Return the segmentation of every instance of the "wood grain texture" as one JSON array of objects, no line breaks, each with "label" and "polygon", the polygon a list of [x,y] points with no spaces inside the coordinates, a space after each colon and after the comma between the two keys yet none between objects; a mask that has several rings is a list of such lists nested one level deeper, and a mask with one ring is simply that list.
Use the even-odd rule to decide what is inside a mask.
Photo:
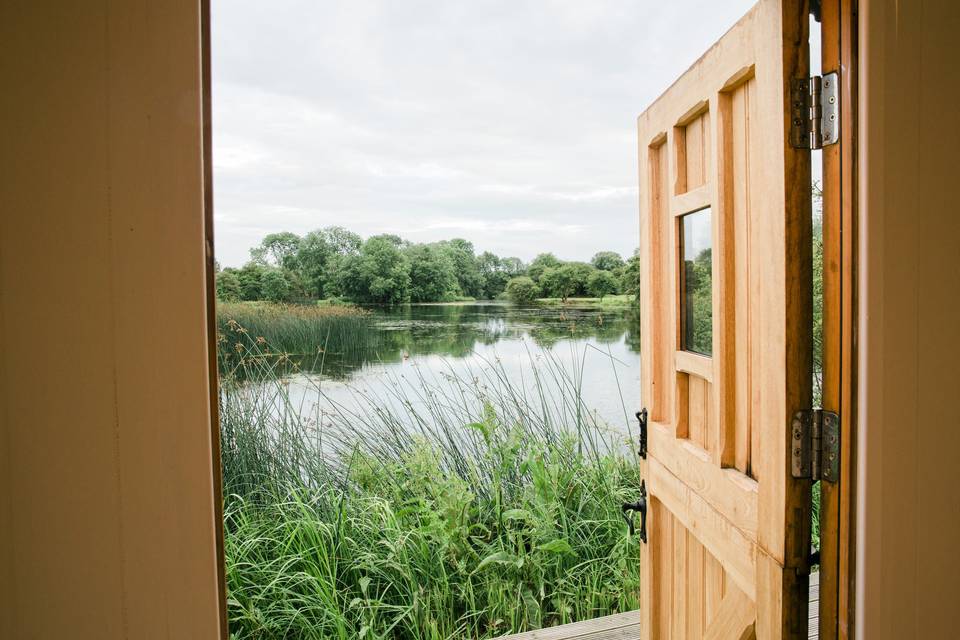
[{"label": "wood grain texture", "polygon": [[726,596],[721,603],[716,615],[702,636],[703,640],[746,640],[754,635],[754,622],[756,618],[755,605],[745,594],[735,587],[731,587]]},{"label": "wood grain texture", "polygon": [[751,98],[756,82],[751,72],[721,95],[719,114],[723,136],[724,159],[719,177],[721,188],[720,214],[726,225],[725,239],[729,244],[721,265],[721,278],[725,285],[720,312],[722,320],[720,332],[727,346],[724,379],[727,383],[726,394],[728,426],[724,434],[733,440],[724,448],[734,467],[756,479],[757,475],[750,462],[759,444],[759,430],[755,434],[752,428],[751,366],[752,362],[751,335],[752,319],[750,302],[762,272],[750,267],[755,247],[751,246],[752,185],[756,184],[755,165],[750,160],[752,114],[756,101]]},{"label": "wood grain texture", "polygon": [[707,451],[708,418],[707,404],[710,385],[700,377],[695,375],[690,375],[688,383],[688,439]]},{"label": "wood grain texture", "polygon": [[[658,486],[658,498],[674,518],[673,544],[680,544],[688,530],[709,552],[719,560],[729,578],[742,590],[753,598],[755,590],[755,558],[757,554],[755,543],[708,504],[695,492],[654,459],[648,464],[648,473],[651,486]],[[684,606],[675,608],[683,620],[687,614]],[[683,562],[684,554],[674,554],[674,563]],[[677,604],[686,605],[688,601],[682,600]],[[679,570],[674,566],[675,574]]]},{"label": "wood grain texture", "polygon": [[714,376],[713,372],[714,364],[712,358],[696,353],[685,351],[676,351],[674,355],[675,366],[677,371],[688,373],[698,377],[708,383],[712,381]]},{"label": "wood grain texture", "polygon": [[960,132],[955,119],[960,97],[960,65],[956,64],[960,3],[948,0],[926,0],[922,2],[862,2],[859,10],[860,64],[858,131],[859,247],[858,372],[857,420],[861,428],[857,438],[857,637],[878,640],[901,638],[951,638],[957,635],[958,592],[960,523],[960,494],[956,486],[956,453],[960,448],[960,418],[957,411],[957,364],[960,360],[960,341],[949,339],[960,325],[960,263],[956,258],[960,226],[955,185]]},{"label": "wood grain texture", "polygon": [[[841,414],[842,328],[842,266],[841,143],[822,148],[822,224],[823,234],[822,391],[821,406],[826,410]],[[822,569],[820,577],[819,632],[823,640],[834,640],[837,636],[838,609],[839,521],[840,483],[820,482],[820,561]],[[821,66],[823,74],[839,70],[839,1],[827,0],[822,3],[821,16]]]},{"label": "wood grain texture", "polygon": [[710,112],[706,111],[696,117],[690,122],[682,127],[684,150],[684,186],[683,191],[689,191],[707,184],[711,164],[710,159]]},{"label": "wood grain texture", "polygon": [[859,115],[858,106],[859,64],[858,49],[857,0],[840,0],[839,21],[840,59],[839,66],[845,71],[841,78],[841,120],[849,124],[841,129],[840,143],[842,232],[841,263],[842,276],[841,289],[841,471],[839,505],[838,600],[838,637],[842,640],[855,637],[856,603],[856,572],[855,568],[857,526],[856,519],[858,415],[857,396],[858,374],[858,346],[856,323],[859,302],[858,281],[859,247],[858,208],[858,175],[857,164]]},{"label": "wood grain texture", "polygon": [[702,637],[704,629],[705,585],[704,561],[705,549],[692,534],[687,531],[687,561],[685,581],[686,586],[687,638],[698,639]]},{"label": "wood grain texture", "polygon": [[854,58],[852,8],[850,1],[828,0],[822,4],[821,66],[824,73],[842,70],[839,91],[842,124],[839,143],[823,148],[823,351],[822,406],[841,415],[841,475],[838,483],[821,483],[821,556],[819,622],[819,636],[825,639],[850,636],[853,583],[851,571],[853,494],[854,460],[852,445],[855,441],[854,372],[855,345],[853,339],[855,287],[854,269],[855,261],[854,156],[856,64]]},{"label": "wood grain texture", "polygon": [[[651,188],[641,196],[652,214],[647,219],[641,235],[641,300],[660,300],[673,295],[668,284],[672,277],[670,266],[672,254],[669,248],[673,232],[673,223],[666,220],[669,200],[668,185],[668,154],[665,133],[656,147],[640,148],[640,169],[641,180],[645,176]],[[672,322],[672,305],[651,305],[641,320],[641,377],[646,405],[651,420],[666,422],[672,421],[672,381],[665,379],[673,364],[672,356],[675,346],[670,337]]]},{"label": "wood grain texture", "polygon": [[500,640],[634,640],[639,637],[640,629],[640,619],[639,612],[633,611],[603,617],[590,620],[500,637]]},{"label": "wood grain texture", "polygon": [[758,515],[758,483],[733,469],[724,469],[716,465],[707,451],[685,440],[674,437],[669,426],[651,422],[648,428],[648,443],[650,451],[658,451],[656,456],[648,455],[648,461],[654,458],[698,494],[725,518],[751,538],[757,537]]},{"label": "wood grain texture", "polygon": [[[757,604],[757,627],[744,625],[744,636],[797,637],[797,626],[806,627],[806,597],[796,598],[802,579],[792,578],[806,560],[809,531],[808,483],[796,483],[789,475],[787,430],[793,410],[809,404],[811,384],[811,285],[809,157],[788,147],[789,79],[805,72],[807,24],[805,2],[762,0],[638,118],[640,141],[666,139],[657,154],[668,154],[669,212],[641,197],[641,229],[654,229],[651,216],[660,217],[654,240],[641,246],[652,252],[646,263],[657,266],[660,282],[648,281],[648,292],[660,295],[642,309],[642,329],[663,332],[647,338],[648,344],[677,351],[680,341],[679,215],[709,205],[713,210],[713,358],[706,359],[680,352],[671,353],[672,370],[646,369],[660,380],[645,383],[645,390],[663,382],[673,416],[650,422],[648,458],[642,469],[667,526],[651,528],[652,590],[668,588],[661,570],[671,569],[670,599],[650,600],[656,624],[649,637],[701,637],[708,612],[718,611],[717,592],[733,584]],[[650,182],[651,171],[641,171],[641,194],[661,187]],[[671,252],[668,262],[657,262],[653,252]],[[723,579],[699,550],[718,561]],[[759,594],[761,584],[775,592]]]},{"label": "wood grain texture", "polygon": [[[201,32],[201,4],[194,0],[163,2],[0,3],[0,40],[4,85],[0,116],[5,125],[0,180],[0,442],[0,638],[40,638],[220,638],[217,535],[211,415],[206,307]],[[51,384],[52,362],[74,362],[82,372],[63,384]]]},{"label": "wood grain texture", "polygon": [[685,439],[689,437],[689,426],[690,380],[691,376],[684,372],[675,371],[672,376],[675,376],[674,403],[675,408],[674,413],[676,417],[675,423],[672,430],[673,437],[677,439]]},{"label": "wood grain texture", "polygon": [[711,185],[705,184],[696,188],[674,196],[670,198],[670,212],[672,216],[677,217],[710,206],[714,199]]}]

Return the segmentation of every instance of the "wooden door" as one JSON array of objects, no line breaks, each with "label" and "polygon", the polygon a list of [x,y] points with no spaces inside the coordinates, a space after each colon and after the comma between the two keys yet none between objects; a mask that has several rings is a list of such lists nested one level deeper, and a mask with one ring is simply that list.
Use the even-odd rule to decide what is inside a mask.
[{"label": "wooden door", "polygon": [[806,638],[810,537],[810,480],[793,480],[789,458],[791,417],[797,410],[810,407],[812,387],[810,153],[790,146],[790,80],[808,74],[808,10],[797,0],[762,0],[711,48],[638,118],[642,269],[641,290],[643,401],[649,413],[648,452],[640,467],[648,490],[648,544],[642,546],[642,633],[644,638],[687,639],[712,638]]}]

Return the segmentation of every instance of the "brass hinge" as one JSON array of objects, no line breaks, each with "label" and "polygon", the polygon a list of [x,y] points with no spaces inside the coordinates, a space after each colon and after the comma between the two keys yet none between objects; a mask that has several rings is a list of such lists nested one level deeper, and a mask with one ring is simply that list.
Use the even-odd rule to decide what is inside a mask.
[{"label": "brass hinge", "polygon": [[840,125],[839,84],[839,74],[835,72],[824,75],[794,79],[791,88],[791,143],[793,147],[804,149],[818,149],[836,143],[839,138]]},{"label": "brass hinge", "polygon": [[835,413],[816,408],[798,411],[794,414],[792,422],[791,462],[793,478],[805,478],[836,483],[839,477],[840,439],[840,425],[839,416]]}]

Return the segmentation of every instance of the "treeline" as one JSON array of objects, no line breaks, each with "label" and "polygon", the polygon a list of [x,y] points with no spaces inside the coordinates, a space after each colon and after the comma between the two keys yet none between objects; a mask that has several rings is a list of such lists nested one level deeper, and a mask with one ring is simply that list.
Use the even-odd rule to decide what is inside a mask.
[{"label": "treeline", "polygon": [[602,296],[618,293],[636,294],[639,271],[636,255],[625,261],[619,254],[609,251],[598,252],[590,262],[563,262],[550,253],[539,254],[529,265],[515,257],[501,257],[489,252],[476,253],[471,242],[459,238],[432,243],[412,243],[394,235],[376,235],[364,240],[357,234],[340,227],[328,227],[300,236],[290,232],[269,234],[251,252],[251,260],[241,268],[228,268],[218,271],[216,279],[218,297],[225,301],[256,301],[290,302],[325,299],[342,299],[358,303],[400,304],[410,302],[447,302],[468,299],[496,299],[505,295],[518,302],[527,302],[542,297],[568,298],[572,296]]}]

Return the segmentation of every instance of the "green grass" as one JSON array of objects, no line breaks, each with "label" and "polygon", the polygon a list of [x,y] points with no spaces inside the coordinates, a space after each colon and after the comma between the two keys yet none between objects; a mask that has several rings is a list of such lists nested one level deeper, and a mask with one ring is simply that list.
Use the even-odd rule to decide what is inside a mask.
[{"label": "green grass", "polygon": [[218,303],[218,360],[222,374],[235,375],[244,370],[250,371],[249,360],[256,354],[270,358],[274,365],[287,365],[312,370],[321,368],[325,360],[344,357],[355,357],[376,345],[379,333],[372,327],[372,318],[370,313],[354,306],[338,304],[310,305],[284,305],[257,302],[253,303]]},{"label": "green grass", "polygon": [[630,454],[621,455],[623,438],[607,430],[580,400],[582,369],[565,371],[547,354],[531,354],[530,378],[511,381],[493,361],[462,377],[446,372],[399,379],[381,397],[356,389],[354,403],[338,404],[325,397],[319,383],[311,400],[296,404],[275,367],[276,353],[248,332],[234,338],[244,345],[243,377],[224,375],[220,398],[228,599],[231,637],[238,638],[422,639],[483,638],[638,608],[639,581],[638,541],[627,536],[619,504],[636,499],[639,483],[638,468]]}]

